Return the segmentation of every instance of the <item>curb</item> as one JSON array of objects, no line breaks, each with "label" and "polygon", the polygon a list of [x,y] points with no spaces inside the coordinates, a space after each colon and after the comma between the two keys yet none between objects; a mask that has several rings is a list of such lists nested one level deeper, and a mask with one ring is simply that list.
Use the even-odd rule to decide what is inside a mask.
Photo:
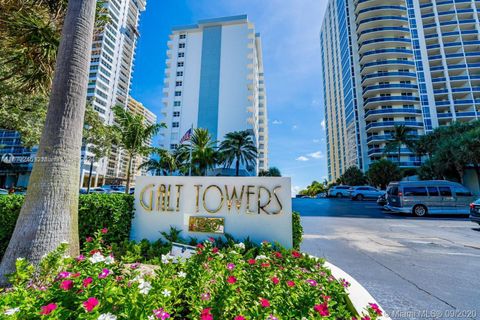
[{"label": "curb", "polygon": [[325,266],[331,270],[333,276],[337,279],[343,278],[351,284],[346,290],[348,294],[348,298],[352,308],[355,310],[358,315],[361,315],[365,310],[369,303],[374,303],[378,305],[384,314],[377,319],[382,320],[391,320],[391,319],[380,305],[362,285],[351,276],[343,270],[336,266],[326,261],[325,262]]}]

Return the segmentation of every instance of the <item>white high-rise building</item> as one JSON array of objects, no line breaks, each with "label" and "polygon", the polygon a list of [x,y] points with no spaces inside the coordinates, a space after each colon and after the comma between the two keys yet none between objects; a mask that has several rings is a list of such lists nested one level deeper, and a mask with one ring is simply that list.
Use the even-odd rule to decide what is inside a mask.
[{"label": "white high-rise building", "polygon": [[[146,0],[107,0],[104,4],[108,11],[109,21],[94,38],[92,46],[92,53],[87,98],[104,121],[108,124],[113,124],[113,117],[112,106],[119,105],[127,108],[132,76],[136,46],[139,35],[138,29],[140,14],[145,10]],[[106,183],[120,183],[126,178],[127,160],[119,148],[113,146],[109,157],[99,160],[95,158],[93,174],[97,185],[99,179]],[[81,183],[85,185],[89,171],[91,154],[86,146],[83,150],[84,159],[81,169]]]},{"label": "white high-rise building", "polygon": [[243,169],[242,174],[255,174],[259,169],[268,169],[268,128],[267,105],[264,80],[261,41],[260,35],[255,32],[254,26],[245,15],[229,17],[201,20],[195,25],[178,27],[173,29],[168,45],[165,75],[165,85],[163,91],[163,113],[168,128],[162,131],[162,147],[172,150],[178,146],[184,133],[192,127],[208,129],[214,141],[221,141],[226,134],[233,131],[250,130],[258,149],[257,168]]},{"label": "white high-rise building", "polygon": [[[430,132],[436,127],[450,124],[455,121],[470,121],[480,118],[480,25],[479,20],[480,2],[473,0],[442,1],[424,0],[330,0],[327,9],[320,35],[323,70],[323,84],[325,105],[329,180],[335,180],[352,164],[366,171],[370,163],[385,156],[385,147],[397,126],[405,126],[412,137]],[[386,154],[388,158],[405,168],[420,166],[422,159],[406,146],[401,146],[399,159],[397,152]]]}]

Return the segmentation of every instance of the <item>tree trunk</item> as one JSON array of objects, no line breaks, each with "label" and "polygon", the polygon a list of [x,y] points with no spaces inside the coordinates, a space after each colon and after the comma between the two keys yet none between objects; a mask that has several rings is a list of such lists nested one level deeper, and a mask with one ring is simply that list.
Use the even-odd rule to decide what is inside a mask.
[{"label": "tree trunk", "polygon": [[[93,163],[94,159],[93,156],[90,160],[91,164],[90,165],[89,174],[87,190],[87,194],[91,193],[90,192],[91,184],[91,180],[93,169]],[[98,170],[97,171],[98,173]]]},{"label": "tree trunk", "polygon": [[126,186],[125,193],[128,194],[129,194],[130,190],[131,169],[132,162],[133,158],[133,154],[129,153],[129,160],[127,170],[127,175]]},{"label": "tree trunk", "polygon": [[239,176],[239,168],[240,164],[239,162],[239,158],[236,158],[236,165],[235,163],[236,171],[236,176]]},{"label": "tree trunk", "polygon": [[400,167],[401,163],[401,144],[399,144],[398,151],[398,167]]},{"label": "tree trunk", "polygon": [[22,257],[37,265],[42,257],[58,247],[61,242],[68,242],[71,257],[77,255],[79,251],[78,224],[78,195],[80,160],[88,77],[96,4],[95,0],[69,1],[56,63],[55,72],[46,119],[37,155],[39,161],[35,163],[30,178],[28,191],[11,239],[0,266],[0,283],[4,285],[8,282],[4,275],[14,272],[16,259]]}]

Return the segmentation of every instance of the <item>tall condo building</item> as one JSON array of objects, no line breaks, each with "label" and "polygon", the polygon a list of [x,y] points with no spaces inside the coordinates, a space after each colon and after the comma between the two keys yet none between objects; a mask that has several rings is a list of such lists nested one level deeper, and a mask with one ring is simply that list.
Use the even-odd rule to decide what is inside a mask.
[{"label": "tall condo building", "polygon": [[[323,23],[320,36],[326,123],[329,180],[335,180],[352,164],[366,171],[370,163],[383,157],[386,144],[389,140],[396,125],[404,125],[412,135],[422,135],[441,125],[447,125],[455,121],[471,121],[480,117],[480,27],[479,20],[480,2],[472,0],[330,0]],[[421,159],[404,145],[401,149],[400,167],[415,167],[421,165]],[[398,155],[387,155],[390,160],[398,162]]]},{"label": "tall condo building", "polygon": [[242,174],[255,174],[258,170],[268,168],[268,129],[267,106],[264,79],[261,40],[253,25],[245,15],[198,21],[196,25],[185,26],[174,28],[167,44],[168,48],[165,73],[165,85],[163,91],[163,114],[168,128],[162,131],[163,141],[161,146],[172,151],[178,146],[184,133],[192,127],[208,129],[214,141],[221,141],[226,134],[233,131],[250,130],[258,149],[257,168],[242,168]]}]

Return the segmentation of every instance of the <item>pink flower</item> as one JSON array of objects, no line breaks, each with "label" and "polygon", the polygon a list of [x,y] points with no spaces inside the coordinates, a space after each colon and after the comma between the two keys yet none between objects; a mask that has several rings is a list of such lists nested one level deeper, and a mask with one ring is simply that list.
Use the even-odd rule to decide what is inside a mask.
[{"label": "pink flower", "polygon": [[210,312],[211,308],[207,308],[203,309],[200,316],[200,320],[213,320],[213,316]]},{"label": "pink flower", "polygon": [[271,279],[274,284],[277,285],[279,283],[279,279],[276,277],[272,277]]},{"label": "pink flower", "polygon": [[210,300],[211,295],[209,294],[211,293],[206,292],[208,293],[202,293],[201,296],[201,300],[205,301]]},{"label": "pink flower", "polygon": [[66,271],[63,271],[59,273],[58,276],[59,279],[63,279],[69,277],[70,275],[70,273]]},{"label": "pink flower", "polygon": [[274,252],[275,257],[281,259],[282,258],[282,254],[279,252]]},{"label": "pink flower", "polygon": [[270,314],[267,319],[270,320],[277,320],[279,319],[272,314]]},{"label": "pink flower", "polygon": [[89,243],[93,241],[93,238],[89,236],[89,237],[86,238],[86,242],[90,242]]},{"label": "pink flower", "polygon": [[107,277],[110,273],[110,270],[105,268],[104,268],[101,273],[100,273],[98,277],[99,279],[103,279]]},{"label": "pink flower", "polygon": [[106,234],[108,231],[108,229],[106,228],[102,228],[101,231],[101,233]]},{"label": "pink flower", "polygon": [[374,303],[369,303],[370,308],[378,315],[381,316],[382,314],[382,312],[378,305]]},{"label": "pink flower", "polygon": [[212,253],[218,253],[219,251],[220,250],[216,247],[215,246],[212,250]]},{"label": "pink flower", "polygon": [[77,262],[80,262],[85,260],[85,256],[81,254],[76,258]]},{"label": "pink flower", "polygon": [[87,312],[91,312],[99,303],[98,299],[94,298],[95,297],[91,297],[89,298],[83,302],[83,306],[84,306]]},{"label": "pink flower", "polygon": [[209,237],[208,240],[212,243],[216,242],[214,241],[216,240],[212,237]]},{"label": "pink flower", "polygon": [[310,285],[315,287],[316,285],[317,287],[317,283],[316,281],[312,279],[309,279],[305,281],[310,284]]},{"label": "pink flower", "polygon": [[56,308],[57,310],[57,304],[53,303],[51,303],[49,304],[41,307],[41,311],[40,314],[43,315],[47,315],[54,311]]},{"label": "pink flower", "polygon": [[76,278],[80,276],[81,275],[80,272],[75,273],[71,274],[71,277]]},{"label": "pink flower", "polygon": [[328,308],[328,306],[327,302],[323,302],[325,303],[319,304],[314,306],[314,310],[318,312],[322,317],[325,317],[330,315]]},{"label": "pink flower", "polygon": [[261,306],[265,308],[270,307],[270,303],[269,300],[262,298],[261,297],[260,302]]},{"label": "pink flower", "polygon": [[72,280],[65,280],[61,282],[60,287],[62,290],[66,291],[70,290],[73,286],[73,284],[74,284]]},{"label": "pink flower", "polygon": [[368,316],[364,316],[366,317],[362,317],[361,320],[370,320],[372,319]]},{"label": "pink flower", "polygon": [[130,268],[133,269],[137,269],[138,268],[140,264],[139,263],[135,263],[131,265]]},{"label": "pink flower", "polygon": [[229,270],[233,270],[235,268],[235,264],[231,263],[227,264],[227,269]]},{"label": "pink flower", "polygon": [[270,266],[270,264],[268,263],[262,263],[261,266],[262,267],[266,268]]},{"label": "pink flower", "polygon": [[350,283],[344,279],[341,279],[341,282],[342,286],[346,288],[350,286]]},{"label": "pink flower", "polygon": [[153,310],[153,312],[157,319],[165,320],[166,319],[170,318],[170,314],[166,312],[165,312],[163,308],[159,308],[161,309]]},{"label": "pink flower", "polygon": [[203,249],[204,247],[201,243],[197,244],[196,248],[197,247],[199,249]]},{"label": "pink flower", "polygon": [[256,261],[255,259],[250,259],[246,262],[248,262],[248,264],[253,265],[257,262]]},{"label": "pink flower", "polygon": [[239,315],[235,317],[234,320],[246,320],[246,318],[240,315]]},{"label": "pink flower", "polygon": [[297,251],[292,251],[292,256],[295,258],[300,258],[301,256],[301,254]]},{"label": "pink flower", "polygon": [[295,286],[295,282],[293,281],[287,281],[287,285],[288,287],[292,287]]},{"label": "pink flower", "polygon": [[230,284],[233,284],[237,282],[237,280],[234,276],[230,276],[227,278],[227,282]]},{"label": "pink flower", "polygon": [[88,277],[84,279],[83,282],[83,287],[88,287],[93,281],[94,280],[90,277]]}]

